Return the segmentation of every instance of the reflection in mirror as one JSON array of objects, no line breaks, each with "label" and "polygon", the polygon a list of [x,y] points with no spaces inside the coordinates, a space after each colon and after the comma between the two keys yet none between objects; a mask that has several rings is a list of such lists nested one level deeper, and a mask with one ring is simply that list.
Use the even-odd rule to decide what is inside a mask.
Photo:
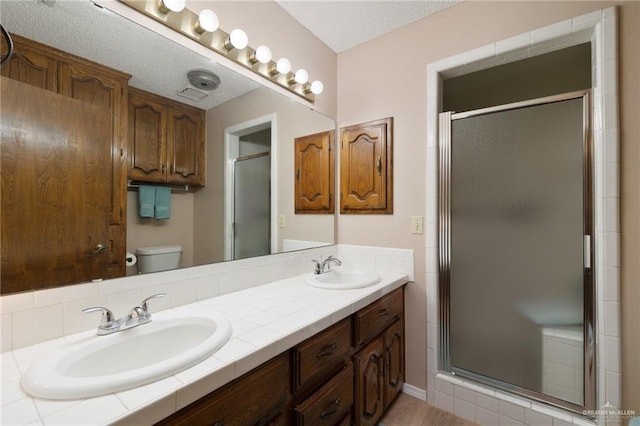
[{"label": "reflection in mirror", "polygon": [[[140,263],[125,267],[126,252],[135,253],[140,248],[172,245],[181,247],[180,268],[334,243],[334,217],[330,214],[294,214],[294,138],[335,129],[334,121],[215,62],[215,54],[205,57],[86,0],[57,2],[1,2],[2,23],[20,42],[11,66],[2,65],[3,102],[9,91],[19,104],[2,103],[2,294],[136,274]],[[63,111],[55,120],[75,124],[55,147],[53,136],[64,125],[58,124],[33,140],[27,153],[21,136],[35,127],[48,128],[32,114],[10,133],[8,122],[21,114],[22,104],[28,104],[40,112],[50,110]],[[165,204],[170,218],[162,219],[144,214],[144,194],[155,191],[153,208],[158,212],[158,187],[172,187]],[[215,91],[191,84],[186,74],[193,70],[208,70],[221,80]],[[144,178],[132,171],[132,165],[144,164],[143,155],[151,155],[160,166],[160,176]],[[91,158],[84,156],[88,150],[80,141],[88,139],[101,142]],[[132,107],[134,94],[152,97],[148,104],[138,109]],[[185,147],[180,138],[187,140],[200,129],[202,133],[202,150],[196,142]],[[44,87],[34,83],[33,74],[25,75],[24,69],[37,69]],[[147,146],[147,153],[131,142],[134,135]],[[195,172],[180,167],[185,157]],[[36,101],[26,101],[23,95],[28,92]],[[17,172],[29,163],[27,173]],[[77,157],[68,157],[71,148]]]}]

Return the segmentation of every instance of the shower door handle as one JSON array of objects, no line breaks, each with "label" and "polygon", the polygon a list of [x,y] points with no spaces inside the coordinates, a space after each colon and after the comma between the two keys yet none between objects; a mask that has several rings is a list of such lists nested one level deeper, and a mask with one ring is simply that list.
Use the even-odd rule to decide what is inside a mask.
[{"label": "shower door handle", "polygon": [[591,268],[591,236],[589,235],[584,235],[584,250],[583,248],[584,256],[584,267],[587,268]]}]

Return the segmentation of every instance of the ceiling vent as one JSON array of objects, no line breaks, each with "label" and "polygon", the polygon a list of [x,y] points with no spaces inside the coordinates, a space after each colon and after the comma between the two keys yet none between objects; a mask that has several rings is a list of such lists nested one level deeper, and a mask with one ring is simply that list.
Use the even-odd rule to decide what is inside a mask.
[{"label": "ceiling vent", "polygon": [[189,71],[187,75],[189,81],[195,88],[206,91],[211,91],[216,89],[220,84],[220,78],[215,74],[207,70],[198,69]]},{"label": "ceiling vent", "polygon": [[182,89],[178,91],[178,95],[193,101],[200,101],[208,96],[208,93],[202,91],[194,88],[188,85]]}]

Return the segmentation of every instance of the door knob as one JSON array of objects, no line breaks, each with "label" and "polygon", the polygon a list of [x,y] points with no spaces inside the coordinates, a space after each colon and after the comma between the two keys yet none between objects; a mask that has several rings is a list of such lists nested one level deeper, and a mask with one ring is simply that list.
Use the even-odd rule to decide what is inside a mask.
[{"label": "door knob", "polygon": [[106,248],[103,244],[99,243],[94,250],[89,253],[92,255],[96,255],[104,251]]}]

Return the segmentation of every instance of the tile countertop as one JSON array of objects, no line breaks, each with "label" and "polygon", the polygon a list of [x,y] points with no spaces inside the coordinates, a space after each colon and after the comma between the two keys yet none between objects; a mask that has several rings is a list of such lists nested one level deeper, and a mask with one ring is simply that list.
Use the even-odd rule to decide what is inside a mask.
[{"label": "tile countertop", "polygon": [[32,398],[23,392],[20,386],[21,373],[27,370],[33,361],[61,347],[96,334],[94,329],[15,350],[2,353],[1,381],[1,410],[0,425],[50,425],[151,424],[164,418],[346,317],[408,282],[407,275],[396,273],[380,273],[381,283],[363,289],[343,290],[327,290],[310,287],[303,282],[305,275],[294,277],[227,294],[152,314],[157,318],[196,314],[205,316],[209,313],[225,315],[232,324],[233,334],[230,340],[209,358],[190,368],[167,378],[134,389],[83,400],[56,401]]}]

